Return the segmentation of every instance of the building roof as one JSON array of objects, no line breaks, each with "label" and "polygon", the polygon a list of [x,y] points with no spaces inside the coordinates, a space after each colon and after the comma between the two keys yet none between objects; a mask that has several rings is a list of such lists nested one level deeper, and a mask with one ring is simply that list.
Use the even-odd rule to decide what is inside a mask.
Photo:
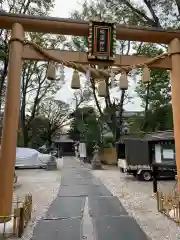
[{"label": "building roof", "polygon": [[144,111],[128,111],[124,110],[122,114],[122,116],[126,118],[135,116],[139,115],[140,116],[144,116]]},{"label": "building roof", "polygon": [[67,143],[72,143],[75,141],[73,140],[72,140],[68,134],[62,134],[64,135],[59,135],[55,137],[54,137],[52,141],[56,143],[64,143],[62,142]]},{"label": "building roof", "polygon": [[174,140],[174,134],[173,130],[170,130],[166,131],[160,131],[156,132],[148,133],[144,136],[143,140],[150,141],[154,141],[169,140]]},{"label": "building roof", "polygon": [[166,130],[168,131],[164,131],[152,132],[148,133],[143,137],[138,137],[131,135],[122,135],[120,138],[119,143],[123,143],[124,141],[130,139],[131,141],[131,139],[144,141],[153,142],[159,142],[163,141],[174,140],[174,134],[173,130]]},{"label": "building roof", "polygon": [[133,136],[128,134],[126,135],[121,135],[119,141],[117,141],[117,145],[119,143],[124,143],[125,140],[130,139],[141,139],[136,137],[137,136]]}]

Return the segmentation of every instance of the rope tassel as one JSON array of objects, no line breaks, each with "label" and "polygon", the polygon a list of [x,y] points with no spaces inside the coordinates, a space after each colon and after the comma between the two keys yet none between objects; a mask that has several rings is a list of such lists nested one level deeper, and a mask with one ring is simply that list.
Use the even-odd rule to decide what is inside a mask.
[{"label": "rope tassel", "polygon": [[121,75],[119,81],[119,88],[122,90],[127,90],[128,88],[128,81],[127,74],[128,73],[125,72],[121,73]]},{"label": "rope tassel", "polygon": [[100,80],[98,83],[97,92],[98,90],[98,96],[101,97],[106,97],[107,96],[106,85],[106,84],[104,80]]},{"label": "rope tassel", "polygon": [[73,72],[71,84],[71,88],[77,90],[75,89],[80,89],[81,85],[80,87],[80,78],[79,74],[77,70],[74,70]]},{"label": "rope tassel", "polygon": [[47,79],[52,81],[55,80],[56,80],[56,68],[55,63],[50,62],[50,63],[47,70]]},{"label": "rope tassel", "polygon": [[144,67],[142,74],[142,82],[145,84],[150,82],[150,69],[148,67]]},{"label": "rope tassel", "polygon": [[[41,55],[48,60],[49,60],[63,64],[68,67],[74,68],[75,64],[77,69],[79,67],[84,74],[86,72],[86,68],[80,64],[74,63],[70,61],[65,61],[51,54],[46,50],[40,46],[32,42],[28,41],[23,41],[20,39],[17,38],[13,39],[13,37],[10,41],[10,42],[14,41],[18,41],[24,44],[25,45],[29,45],[33,47],[33,49]],[[145,66],[143,65],[149,65],[155,62],[160,59],[164,59],[171,56],[175,52],[166,52],[150,59],[143,63],[134,65],[132,66],[123,67],[124,71],[128,71],[128,72],[135,68],[141,68]],[[91,73],[93,78],[96,79],[97,79],[102,75],[106,77],[108,77],[110,76],[109,71],[108,71],[97,69],[90,68]],[[122,70],[121,68],[117,68],[114,72],[116,75],[120,73]],[[179,53],[178,51],[177,53]]]}]

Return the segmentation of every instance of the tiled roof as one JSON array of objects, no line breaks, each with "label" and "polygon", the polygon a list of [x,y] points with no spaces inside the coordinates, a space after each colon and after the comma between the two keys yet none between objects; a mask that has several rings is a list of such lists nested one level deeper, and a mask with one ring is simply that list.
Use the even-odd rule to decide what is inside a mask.
[{"label": "tiled roof", "polygon": [[68,134],[63,134],[65,135],[60,135],[53,138],[52,141],[55,142],[70,142],[68,143],[73,142],[74,142],[70,137]]},{"label": "tiled roof", "polygon": [[174,134],[173,130],[169,130],[167,131],[163,131],[148,133],[145,135],[143,139],[148,141],[161,140],[173,140],[174,138]]}]

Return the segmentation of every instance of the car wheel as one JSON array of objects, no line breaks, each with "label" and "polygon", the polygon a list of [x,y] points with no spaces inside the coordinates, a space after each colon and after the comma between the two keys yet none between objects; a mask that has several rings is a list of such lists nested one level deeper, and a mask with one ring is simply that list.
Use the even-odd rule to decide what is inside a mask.
[{"label": "car wheel", "polygon": [[46,167],[46,165],[42,165],[41,167],[40,165],[40,169],[45,169]]},{"label": "car wheel", "polygon": [[148,171],[142,171],[141,174],[141,179],[145,181],[150,181],[152,178],[152,176],[150,172]]}]

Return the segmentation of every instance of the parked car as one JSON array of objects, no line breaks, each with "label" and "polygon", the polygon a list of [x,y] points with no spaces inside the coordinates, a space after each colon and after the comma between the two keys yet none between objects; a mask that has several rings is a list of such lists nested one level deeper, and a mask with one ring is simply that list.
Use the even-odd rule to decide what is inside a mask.
[{"label": "parked car", "polygon": [[51,161],[52,156],[50,155],[52,154],[43,154],[38,152],[37,150],[29,148],[17,148],[16,151],[16,160],[15,167],[18,168],[46,168],[48,162]]}]

